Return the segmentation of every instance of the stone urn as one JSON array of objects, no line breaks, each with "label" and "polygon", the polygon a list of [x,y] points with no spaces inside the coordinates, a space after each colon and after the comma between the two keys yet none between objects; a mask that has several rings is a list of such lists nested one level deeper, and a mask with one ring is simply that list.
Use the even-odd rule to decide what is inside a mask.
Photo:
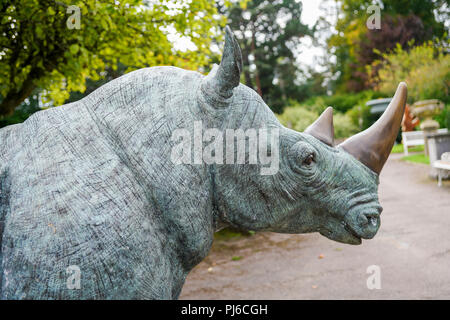
[{"label": "stone urn", "polygon": [[424,145],[425,155],[429,156],[428,143],[428,136],[432,133],[436,133],[439,128],[439,123],[431,118],[438,114],[442,111],[444,107],[444,103],[442,101],[435,99],[431,100],[424,100],[415,102],[411,107],[411,113],[416,116],[420,119],[420,127],[423,132],[424,130]]}]

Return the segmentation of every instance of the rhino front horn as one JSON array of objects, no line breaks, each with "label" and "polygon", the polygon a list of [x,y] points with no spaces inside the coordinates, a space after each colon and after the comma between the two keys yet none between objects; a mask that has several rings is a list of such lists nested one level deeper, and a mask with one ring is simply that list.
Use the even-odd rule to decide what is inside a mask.
[{"label": "rhino front horn", "polygon": [[338,146],[353,156],[373,171],[379,175],[391,151],[396,138],[398,134],[404,112],[407,96],[407,88],[406,83],[401,82],[398,87],[396,92],[388,107],[379,119],[369,128],[364,131],[357,134],[348,139]]},{"label": "rhino front horn", "polygon": [[310,125],[304,132],[309,134],[321,141],[330,146],[334,146],[334,137],[333,114],[333,107],[328,107],[313,124]]}]

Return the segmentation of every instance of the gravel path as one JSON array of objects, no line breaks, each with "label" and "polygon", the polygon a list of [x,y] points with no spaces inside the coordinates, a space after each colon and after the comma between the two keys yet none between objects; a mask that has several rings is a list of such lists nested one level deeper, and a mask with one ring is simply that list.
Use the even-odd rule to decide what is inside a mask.
[{"label": "gravel path", "polygon": [[[383,208],[381,228],[373,240],[364,241],[361,246],[351,246],[331,241],[317,234],[289,235],[270,233],[258,233],[252,236],[215,242],[209,256],[189,274],[180,299],[432,299],[450,299],[450,181],[446,181],[440,189],[437,183],[427,178],[428,166],[401,162],[395,154],[388,161],[382,173],[379,191],[381,204]],[[380,266],[381,289],[368,290],[366,282],[368,277],[367,268],[372,265]]]}]

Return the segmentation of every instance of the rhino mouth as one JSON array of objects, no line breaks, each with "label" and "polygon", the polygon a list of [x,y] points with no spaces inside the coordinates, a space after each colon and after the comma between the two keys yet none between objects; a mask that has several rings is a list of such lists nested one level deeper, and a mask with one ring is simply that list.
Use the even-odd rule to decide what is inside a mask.
[{"label": "rhino mouth", "polygon": [[324,236],[331,240],[347,244],[356,245],[360,245],[362,242],[362,237],[355,231],[345,222],[340,222],[342,223],[336,224],[331,228],[326,227],[319,230],[319,233]]},{"label": "rhino mouth", "polygon": [[344,230],[353,237],[356,243],[354,244],[361,244],[362,240],[361,236],[354,231],[348,224],[344,223]]}]

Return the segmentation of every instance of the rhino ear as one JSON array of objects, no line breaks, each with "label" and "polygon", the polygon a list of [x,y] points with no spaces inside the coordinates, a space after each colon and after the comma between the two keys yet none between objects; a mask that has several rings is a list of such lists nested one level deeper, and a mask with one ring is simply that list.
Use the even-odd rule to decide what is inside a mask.
[{"label": "rhino ear", "polygon": [[221,62],[219,66],[214,66],[211,72],[204,79],[202,85],[202,91],[212,105],[219,106],[224,106],[228,105],[229,101],[233,94],[233,89],[239,85],[240,81],[240,75],[242,71],[242,54],[239,45],[230,28],[227,26],[225,29],[225,44]]}]

